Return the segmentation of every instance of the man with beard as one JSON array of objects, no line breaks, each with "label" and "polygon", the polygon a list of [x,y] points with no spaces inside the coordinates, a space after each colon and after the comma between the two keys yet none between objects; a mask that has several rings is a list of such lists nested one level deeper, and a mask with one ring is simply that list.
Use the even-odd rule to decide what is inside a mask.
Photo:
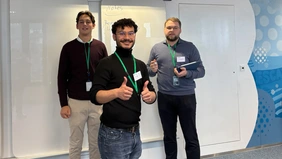
[{"label": "man with beard", "polygon": [[101,121],[98,138],[98,143],[101,156],[102,159],[137,159],[141,156],[142,148],[140,137],[139,124],[141,112],[141,97],[144,102],[151,104],[156,100],[156,93],[149,79],[147,67],[145,63],[135,58],[132,53],[132,49],[135,43],[136,33],[138,27],[133,20],[124,18],[117,21],[112,25],[112,36],[117,45],[114,53],[100,61],[94,74],[93,85],[90,92],[91,100],[95,104],[99,105],[103,104],[103,112],[100,119]]},{"label": "man with beard", "polygon": [[[164,33],[166,37],[165,41],[155,44],[151,50],[150,56],[147,65],[150,77],[157,75],[158,91],[158,108],[164,134],[164,142],[166,157],[166,159],[177,159],[177,141],[176,137],[177,123],[177,118],[178,116],[186,144],[185,148],[186,152],[187,158],[192,159],[200,159],[200,149],[196,127],[196,109],[195,86],[194,79],[203,77],[205,74],[205,70],[201,60],[199,52],[193,43],[184,40],[179,37],[181,30],[181,22],[178,18],[172,17],[173,18],[168,18],[164,24]],[[195,61],[201,62],[200,63],[196,70],[187,70],[182,66],[178,72],[177,67],[184,63],[194,62]]]}]

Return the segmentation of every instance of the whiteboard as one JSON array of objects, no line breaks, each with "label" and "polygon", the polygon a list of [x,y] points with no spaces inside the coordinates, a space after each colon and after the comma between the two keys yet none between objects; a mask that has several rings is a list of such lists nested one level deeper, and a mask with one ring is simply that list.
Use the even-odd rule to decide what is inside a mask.
[{"label": "whiteboard", "polygon": [[[10,5],[13,12],[11,15],[11,54],[12,114],[12,126],[13,152],[16,157],[56,154],[67,153],[68,149],[69,130],[68,121],[60,117],[60,108],[57,85],[57,73],[60,53],[63,45],[67,42],[76,38],[78,34],[76,27],[76,17],[78,12],[84,10],[88,10],[88,6],[87,1],[75,0],[48,1],[42,0],[30,0],[26,1],[18,0],[12,0]],[[83,147],[89,147],[85,141]],[[27,10],[32,10],[32,12],[27,12]]]},{"label": "whiteboard", "polygon": [[[102,31],[102,40],[105,44],[108,50],[109,55],[114,52],[116,47],[116,42],[112,38],[111,27],[113,23],[119,19],[124,18],[130,18],[135,21],[138,26],[138,31],[136,35],[136,41],[135,45],[133,49],[133,54],[136,58],[141,60],[146,63],[149,57],[150,51],[154,44],[164,40],[163,25],[166,19],[165,15],[165,6],[163,0],[157,0],[153,1],[149,0],[130,0],[132,1],[125,0],[121,0],[117,1],[113,0],[103,0],[102,3],[101,13]],[[157,102],[151,105],[148,105],[143,102],[142,105],[141,120],[140,124],[141,130],[141,138],[143,142],[148,142],[152,141],[161,140],[163,135],[160,121],[157,108]],[[157,91],[157,86],[155,77],[151,78],[153,85]]]}]

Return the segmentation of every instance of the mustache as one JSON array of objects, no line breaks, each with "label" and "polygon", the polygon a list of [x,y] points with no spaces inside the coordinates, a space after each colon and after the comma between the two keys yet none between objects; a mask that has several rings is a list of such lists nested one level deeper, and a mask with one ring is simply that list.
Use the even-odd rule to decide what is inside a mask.
[{"label": "mustache", "polygon": [[120,42],[133,42],[133,40],[127,39],[123,39],[125,40],[121,40]]}]

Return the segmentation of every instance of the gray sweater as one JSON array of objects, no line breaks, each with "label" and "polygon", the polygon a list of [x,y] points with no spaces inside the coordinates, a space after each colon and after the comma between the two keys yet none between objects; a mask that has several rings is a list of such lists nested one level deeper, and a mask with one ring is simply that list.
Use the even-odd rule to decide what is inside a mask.
[{"label": "gray sweater", "polygon": [[[194,79],[203,77],[205,74],[205,70],[200,57],[198,50],[192,42],[188,42],[181,39],[180,38],[175,48],[170,47],[175,50],[175,58],[176,66],[180,66],[182,64],[195,61],[201,61],[201,62],[197,70],[187,70],[188,73],[186,77],[179,78],[180,86],[173,86],[173,79],[174,73],[173,71],[174,67],[172,61],[172,57],[171,57],[167,42],[165,41],[155,44],[151,50],[149,59],[147,65],[148,70],[150,77],[154,77],[157,73],[157,78],[158,90],[162,93],[172,95],[188,95],[196,93],[194,90],[196,86]],[[150,68],[150,62],[156,58],[158,65],[158,70],[155,74]],[[181,57],[185,57],[185,61],[180,62],[176,59]]]}]

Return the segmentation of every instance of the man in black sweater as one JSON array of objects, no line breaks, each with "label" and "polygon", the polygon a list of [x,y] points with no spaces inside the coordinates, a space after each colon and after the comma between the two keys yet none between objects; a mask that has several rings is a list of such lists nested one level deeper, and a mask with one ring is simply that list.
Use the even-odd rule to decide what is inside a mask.
[{"label": "man in black sweater", "polygon": [[134,21],[130,19],[120,19],[112,25],[113,38],[116,42],[117,45],[116,50],[113,54],[108,57],[101,60],[96,69],[93,81],[93,85],[90,92],[91,100],[95,104],[99,105],[103,104],[103,112],[101,116],[101,123],[98,138],[98,143],[101,156],[102,159],[137,159],[141,156],[142,148],[140,137],[139,124],[141,112],[141,99],[148,104],[155,102],[156,98],[156,94],[152,84],[150,81],[146,65],[145,63],[135,58],[132,54],[132,47],[134,46],[137,29],[138,28]]},{"label": "man in black sweater", "polygon": [[79,34],[77,38],[65,44],[62,49],[60,57],[58,73],[58,90],[60,101],[61,109],[60,113],[62,118],[69,120],[70,132],[70,138],[69,159],[80,159],[84,133],[85,124],[87,123],[89,148],[89,154],[91,159],[99,159],[100,157],[97,141],[98,131],[100,124],[99,118],[102,111],[101,107],[94,106],[90,101],[89,92],[93,78],[95,68],[100,60],[108,55],[105,46],[102,42],[92,38],[92,30],[95,26],[95,20],[93,15],[88,11],[82,11],[78,13],[76,20],[76,27],[79,31]]}]

